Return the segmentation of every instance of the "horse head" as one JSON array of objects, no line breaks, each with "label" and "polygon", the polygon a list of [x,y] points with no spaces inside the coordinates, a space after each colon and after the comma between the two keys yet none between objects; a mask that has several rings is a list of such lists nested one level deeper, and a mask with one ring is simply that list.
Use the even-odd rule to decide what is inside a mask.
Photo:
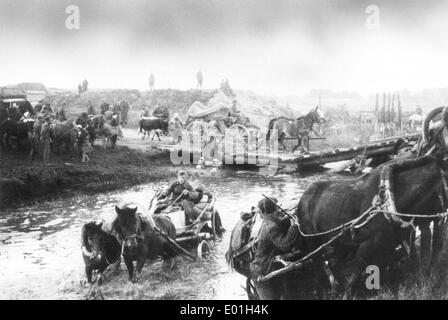
[{"label": "horse head", "polygon": [[89,222],[83,226],[82,231],[82,236],[83,254],[88,257],[92,260],[96,260],[98,262],[105,257],[105,251],[104,253],[105,243],[105,237],[106,233],[102,229],[102,224],[104,223],[97,224],[94,222]]},{"label": "horse head", "polygon": [[137,207],[125,204],[121,206],[115,206],[115,210],[117,214],[117,217],[113,224],[113,229],[117,235],[117,239],[120,243],[124,243],[124,247],[131,251],[136,250],[139,244],[143,238],[143,229],[142,222],[140,217],[137,213]]},{"label": "horse head", "polygon": [[309,119],[311,123],[315,123],[322,124],[326,122],[326,118],[325,118],[324,114],[319,107],[320,106],[317,106],[304,117],[308,119]]}]

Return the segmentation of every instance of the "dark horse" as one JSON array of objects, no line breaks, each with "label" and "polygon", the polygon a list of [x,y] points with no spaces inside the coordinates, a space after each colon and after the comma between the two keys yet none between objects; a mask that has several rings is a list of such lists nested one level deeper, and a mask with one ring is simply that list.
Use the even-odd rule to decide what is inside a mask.
[{"label": "dark horse", "polygon": [[34,120],[29,120],[25,122],[20,122],[15,120],[9,119],[4,119],[0,124],[0,145],[3,149],[4,145],[4,139],[6,139],[6,144],[9,149],[14,149],[13,145],[13,140],[17,140],[18,144],[21,140],[25,140],[28,144],[31,143],[32,132],[34,123]]},{"label": "dark horse", "polygon": [[323,123],[325,120],[318,106],[306,115],[295,119],[280,117],[272,119],[269,123],[266,139],[269,144],[272,132],[270,130],[277,130],[275,137],[277,137],[279,143],[285,151],[286,149],[284,142],[285,139],[298,139],[297,145],[293,148],[293,152],[302,146],[308,154],[309,150],[309,134],[313,129],[313,125],[316,123]]},{"label": "dark horse", "polygon": [[151,131],[155,129],[155,133],[153,136],[151,140],[153,140],[156,134],[160,142],[161,141],[160,136],[157,130],[161,130],[163,134],[168,135],[168,129],[169,123],[167,119],[158,117],[142,117],[139,122],[139,126],[140,130],[139,132],[141,135],[143,130],[144,132],[142,138],[143,140],[146,134],[148,134],[148,138]]},{"label": "dark horse", "polygon": [[107,267],[116,263],[121,257],[121,247],[117,240],[106,232],[102,230],[102,223],[98,224],[94,222],[90,222],[83,225],[81,233],[82,251],[85,267],[86,276],[89,283],[92,283],[92,273],[95,269],[101,274],[105,271]]},{"label": "dark horse", "polygon": [[[443,154],[436,156],[429,155],[421,157],[410,156],[398,158],[375,169],[360,178],[341,180],[321,181],[313,183],[304,193],[296,209],[296,214],[303,234],[313,234],[325,232],[359,217],[371,207],[377,195],[384,194],[385,171],[389,176],[390,190],[393,195],[388,203],[393,205],[380,208],[385,211],[372,216],[362,227],[355,229],[341,237],[327,248],[332,252],[331,267],[340,282],[344,283],[346,297],[350,297],[359,287],[360,281],[368,266],[375,265],[382,272],[386,270],[396,271],[396,264],[393,258],[395,250],[399,245],[409,248],[413,244],[407,243],[411,238],[413,230],[409,223],[410,217],[401,217],[393,214],[394,211],[410,215],[431,215],[446,211],[447,190],[444,174],[448,168],[448,164]],[[337,234],[336,232],[318,236],[300,237],[301,247],[307,252],[311,252]],[[431,221],[439,221],[434,218],[416,218],[412,223],[422,229],[426,228]],[[440,249],[440,242],[433,241],[434,254]],[[397,280],[397,276],[391,278]]]},{"label": "dark horse", "polygon": [[[170,259],[174,256],[176,252],[170,243],[155,227],[159,229],[172,239],[175,239],[176,233],[175,227],[169,218],[164,215],[156,215],[148,219],[137,213],[137,207],[124,206],[120,207],[116,206],[115,208],[117,216],[112,225],[112,232],[120,243],[124,243],[123,257],[129,273],[129,280],[133,282],[137,281],[143,267],[146,259],[155,260],[159,255],[165,260]],[[133,263],[135,260],[137,263],[135,272]],[[152,218],[155,226],[152,224]]]}]

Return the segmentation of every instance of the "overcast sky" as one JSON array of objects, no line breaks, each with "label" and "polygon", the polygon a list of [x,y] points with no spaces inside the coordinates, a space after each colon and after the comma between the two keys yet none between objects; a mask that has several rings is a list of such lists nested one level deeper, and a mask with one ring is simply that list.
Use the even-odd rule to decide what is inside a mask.
[{"label": "overcast sky", "polygon": [[[156,79],[156,87],[188,89],[195,86],[195,74],[200,68],[204,75],[204,87],[217,88],[222,78],[228,78],[231,87],[269,94],[303,94],[312,89],[324,89],[354,91],[365,93],[388,90],[417,89],[448,86],[448,1],[441,1],[283,0],[144,0],[140,1],[92,0],[81,1],[73,0],[0,0],[0,85],[28,81],[37,81],[52,87],[75,88],[82,79],[87,78],[92,88],[147,88],[149,73],[154,72]],[[69,30],[65,27],[66,7],[71,4],[78,5],[80,10],[80,30]],[[380,10],[379,29],[367,29],[367,5],[376,5]]]}]

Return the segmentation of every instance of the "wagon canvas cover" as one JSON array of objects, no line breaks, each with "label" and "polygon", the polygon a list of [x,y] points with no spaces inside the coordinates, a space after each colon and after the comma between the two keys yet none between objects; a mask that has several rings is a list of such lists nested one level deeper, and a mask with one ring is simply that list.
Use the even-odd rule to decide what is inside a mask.
[{"label": "wagon canvas cover", "polygon": [[221,91],[220,91],[208,102],[207,106],[198,101],[194,102],[190,107],[188,111],[188,116],[192,118],[198,118],[209,117],[214,118],[223,117],[227,117],[231,109],[232,104],[232,100]]}]

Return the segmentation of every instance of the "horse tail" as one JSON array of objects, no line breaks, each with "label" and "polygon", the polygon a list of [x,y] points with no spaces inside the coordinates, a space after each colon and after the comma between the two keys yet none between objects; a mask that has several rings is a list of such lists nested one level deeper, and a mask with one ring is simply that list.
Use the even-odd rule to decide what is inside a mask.
[{"label": "horse tail", "polygon": [[140,130],[139,132],[141,135],[142,131],[142,119],[140,119],[139,122],[139,126]]}]

